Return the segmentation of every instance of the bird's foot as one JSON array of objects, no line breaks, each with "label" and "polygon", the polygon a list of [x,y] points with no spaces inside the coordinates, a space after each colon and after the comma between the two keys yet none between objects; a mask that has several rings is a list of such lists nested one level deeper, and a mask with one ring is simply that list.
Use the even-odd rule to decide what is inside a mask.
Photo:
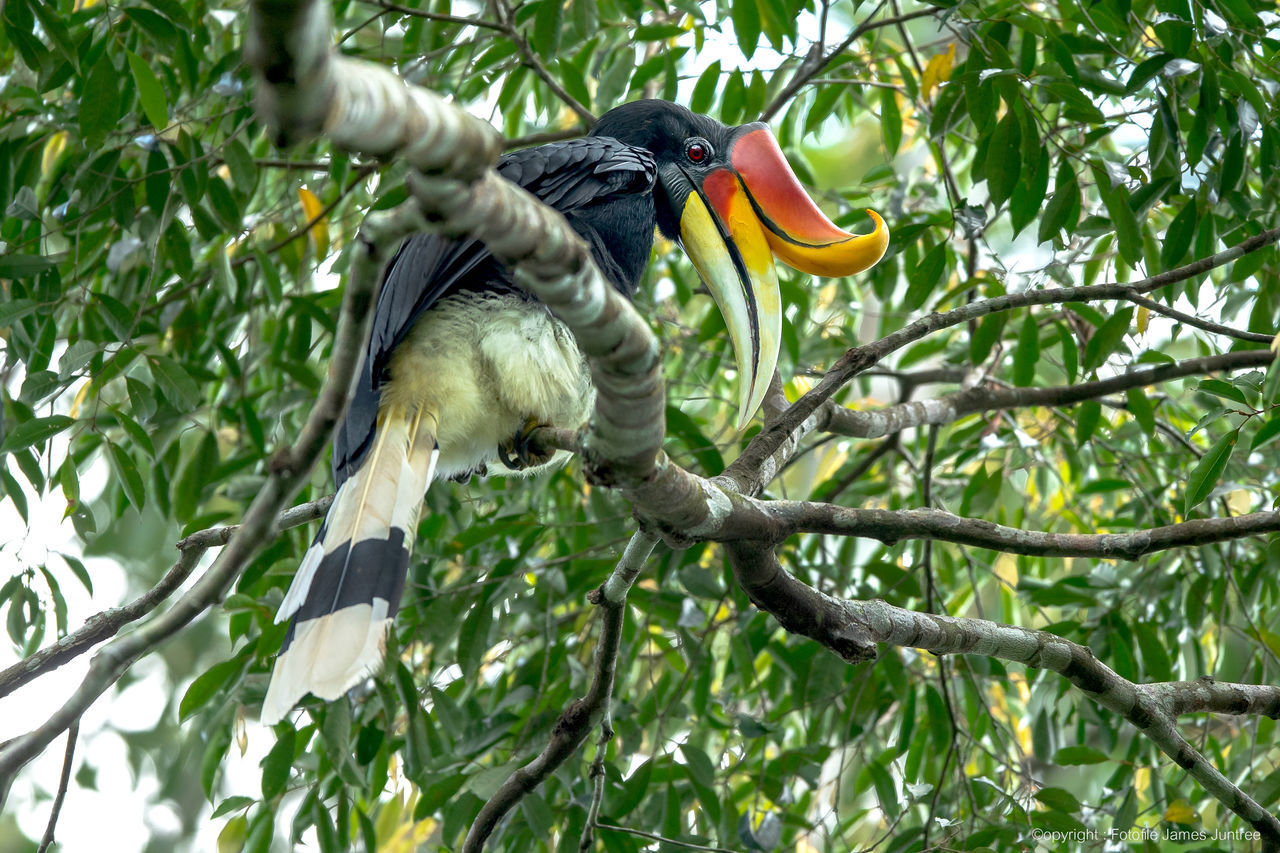
[{"label": "bird's foot", "polygon": [[555,450],[536,452],[531,445],[532,436],[535,430],[549,425],[530,418],[518,432],[498,447],[498,458],[511,471],[522,471],[547,464],[555,455]]},{"label": "bird's foot", "polygon": [[487,466],[483,463],[481,463],[474,468],[454,474],[449,477],[450,480],[457,483],[468,483],[474,475],[483,478],[488,476]]}]

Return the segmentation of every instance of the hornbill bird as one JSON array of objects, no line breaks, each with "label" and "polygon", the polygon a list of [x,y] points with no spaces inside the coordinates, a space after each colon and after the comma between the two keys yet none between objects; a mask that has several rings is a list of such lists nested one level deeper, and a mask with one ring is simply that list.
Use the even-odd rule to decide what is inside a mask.
[{"label": "hornbill bird", "polygon": [[[386,270],[357,387],[334,441],[332,465],[337,488],[333,504],[280,606],[276,621],[292,620],[272,674],[261,717],[268,725],[279,721],[306,692],[331,701],[379,668],[386,631],[398,607],[425,489],[433,479],[488,471],[498,461],[524,475],[554,465],[567,455],[533,458],[525,442],[534,426],[580,427],[588,418],[595,398],[589,371],[571,333],[541,302],[515,284],[511,272],[477,241],[422,234],[406,239]],[[804,192],[765,124],[730,127],[666,101],[642,99],[604,114],[586,138],[515,151],[501,158],[497,171],[561,213],[589,246],[594,261],[610,283],[628,297],[636,291],[650,256],[655,227],[685,250],[721,309],[735,351],[740,388],[740,428],[760,405],[777,363],[782,310],[773,257],[811,275],[840,276],[862,271],[880,259],[888,243],[888,228],[873,210],[874,232],[855,236],[833,225]]]}]

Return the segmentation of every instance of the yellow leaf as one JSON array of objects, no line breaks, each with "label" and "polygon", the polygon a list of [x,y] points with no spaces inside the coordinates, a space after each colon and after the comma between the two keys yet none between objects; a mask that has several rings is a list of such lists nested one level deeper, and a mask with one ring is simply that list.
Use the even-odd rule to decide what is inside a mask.
[{"label": "yellow leaf", "polygon": [[1133,788],[1138,795],[1140,804],[1149,800],[1150,777],[1151,773],[1150,768],[1146,767],[1140,767],[1135,770]]},{"label": "yellow leaf", "polygon": [[217,841],[217,853],[240,853],[248,837],[248,820],[244,815],[239,815],[230,819],[219,834]]},{"label": "yellow leaf", "polygon": [[41,161],[41,175],[48,175],[59,157],[66,148],[68,137],[67,132],[63,131],[51,135],[44,145]]},{"label": "yellow leaf", "polygon": [[298,193],[309,228],[308,235],[318,260],[326,255],[329,243],[327,223],[323,215],[324,206],[316,195],[306,188],[299,188]]},{"label": "yellow leaf", "polygon": [[1016,558],[1012,555],[1006,553],[997,558],[994,568],[994,572],[998,578],[1012,588],[1016,588],[1018,583],[1019,575]]},{"label": "yellow leaf", "polygon": [[1196,814],[1194,810],[1186,800],[1180,799],[1169,805],[1164,815],[1165,821],[1187,824],[1195,823],[1196,818]]},{"label": "yellow leaf", "polygon": [[1252,506],[1252,495],[1250,490],[1246,489],[1234,489],[1226,495],[1227,506],[1233,514],[1238,515],[1248,514]]},{"label": "yellow leaf", "polygon": [[1280,655],[1280,635],[1265,629],[1258,629],[1258,636],[1275,655]]},{"label": "yellow leaf", "polygon": [[84,383],[80,388],[74,398],[71,406],[69,412],[70,417],[74,418],[78,417],[81,408],[88,396],[93,383],[91,380]]},{"label": "yellow leaf", "polygon": [[1145,334],[1148,324],[1150,316],[1150,309],[1144,306],[1140,306],[1137,313],[1137,334],[1141,335]]},{"label": "yellow leaf", "polygon": [[1269,347],[1272,352],[1280,352],[1280,333],[1278,333],[1273,339]]},{"label": "yellow leaf", "polygon": [[238,706],[233,728],[234,728],[236,742],[241,758],[245,756],[248,746],[248,739],[244,705]]},{"label": "yellow leaf", "polygon": [[381,839],[390,838],[395,832],[400,823],[404,807],[404,802],[400,796],[396,796],[384,804],[374,822],[375,826],[375,837]]},{"label": "yellow leaf", "polygon": [[933,56],[928,62],[924,71],[921,88],[924,97],[928,98],[939,83],[949,80],[955,56],[955,43],[948,44],[946,53]]}]

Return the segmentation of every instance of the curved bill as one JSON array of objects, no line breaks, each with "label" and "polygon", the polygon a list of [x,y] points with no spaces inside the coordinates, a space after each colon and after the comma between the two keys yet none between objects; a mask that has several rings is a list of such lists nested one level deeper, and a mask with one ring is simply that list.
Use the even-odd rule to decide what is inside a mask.
[{"label": "curved bill", "polygon": [[659,172],[669,195],[680,209],[680,241],[720,307],[734,347],[740,382],[738,428],[743,429],[760,405],[775,370],[781,340],[782,308],[773,257],[805,273],[827,276],[851,275],[869,268],[883,256],[888,244],[888,228],[876,213],[869,211],[876,229],[866,236],[845,232],[829,220],[803,190],[765,125],[754,124],[735,129],[727,154],[731,168],[718,168],[698,180],[682,169]]},{"label": "curved bill", "polygon": [[827,218],[802,188],[769,130],[761,123],[742,126],[730,152],[732,165],[741,178],[754,209],[764,227],[769,246],[777,258],[795,269],[815,275],[837,277],[861,273],[880,260],[888,246],[889,232],[882,218],[873,210],[866,210],[876,226],[870,234],[858,235],[844,231]]},{"label": "curved bill", "polygon": [[700,192],[689,192],[680,220],[681,243],[712,294],[724,318],[735,354],[739,380],[739,408],[737,428],[742,430],[760,405],[776,367],[781,335],[782,310],[778,282],[767,240],[758,220],[736,203],[731,215],[717,218],[704,201]]}]

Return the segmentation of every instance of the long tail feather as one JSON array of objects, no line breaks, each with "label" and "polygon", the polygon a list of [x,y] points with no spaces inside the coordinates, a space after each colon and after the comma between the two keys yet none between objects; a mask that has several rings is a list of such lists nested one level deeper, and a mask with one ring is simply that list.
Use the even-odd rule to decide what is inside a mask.
[{"label": "long tail feather", "polygon": [[276,661],[260,717],[265,724],[274,725],[308,692],[327,700],[335,699],[380,667],[384,653],[385,633],[399,605],[425,490],[433,476],[437,458],[435,416],[418,412],[412,417],[400,409],[383,412],[374,443],[363,465],[340,486],[323,525],[305,556],[276,616],[277,622],[293,619]]}]

